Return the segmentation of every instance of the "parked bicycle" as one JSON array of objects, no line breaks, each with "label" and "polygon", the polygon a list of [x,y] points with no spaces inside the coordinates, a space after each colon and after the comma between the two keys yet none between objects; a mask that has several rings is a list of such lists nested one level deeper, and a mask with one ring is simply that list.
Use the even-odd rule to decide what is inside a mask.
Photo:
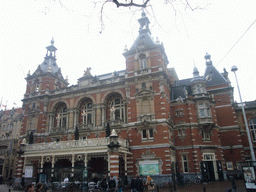
[{"label": "parked bicycle", "polygon": [[194,183],[196,184],[200,184],[201,182],[201,177],[199,176],[198,175],[196,179],[195,177]]}]

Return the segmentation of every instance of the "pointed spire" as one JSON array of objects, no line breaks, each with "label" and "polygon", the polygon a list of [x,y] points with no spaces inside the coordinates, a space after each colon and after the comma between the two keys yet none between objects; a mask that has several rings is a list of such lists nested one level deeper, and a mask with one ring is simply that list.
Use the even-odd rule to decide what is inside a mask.
[{"label": "pointed spire", "polygon": [[54,45],[54,38],[52,36],[51,45]]},{"label": "pointed spire", "polygon": [[194,65],[193,74],[194,79],[195,77],[199,77],[199,72],[197,67],[195,66]]}]

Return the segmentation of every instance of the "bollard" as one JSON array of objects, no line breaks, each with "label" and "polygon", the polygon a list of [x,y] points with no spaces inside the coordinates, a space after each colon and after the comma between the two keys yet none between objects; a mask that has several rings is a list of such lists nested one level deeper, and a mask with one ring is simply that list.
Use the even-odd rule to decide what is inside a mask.
[{"label": "bollard", "polygon": [[203,190],[203,192],[206,192],[206,187],[204,185]]},{"label": "bollard", "polygon": [[11,192],[11,189],[9,189],[9,192]]},{"label": "bollard", "polygon": [[169,189],[171,189],[170,192],[173,192],[172,188]]},{"label": "bollard", "polygon": [[159,192],[159,185],[157,185],[157,192]]}]

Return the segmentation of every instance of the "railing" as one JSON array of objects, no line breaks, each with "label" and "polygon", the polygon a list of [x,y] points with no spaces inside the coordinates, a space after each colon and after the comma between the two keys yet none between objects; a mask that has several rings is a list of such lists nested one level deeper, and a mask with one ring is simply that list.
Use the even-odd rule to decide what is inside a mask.
[{"label": "railing", "polygon": [[123,119],[120,119],[116,120],[111,120],[110,122],[110,126],[120,125],[124,123],[124,120]]},{"label": "railing", "polygon": [[198,117],[198,123],[201,124],[212,124],[213,122],[213,121],[212,117]]},{"label": "railing", "polygon": [[90,130],[93,128],[93,124],[80,124],[78,125],[79,129]]},{"label": "railing", "polygon": [[65,127],[53,127],[51,130],[51,132],[62,132],[67,131],[67,128]]},{"label": "railing", "polygon": [[[76,140],[54,142],[42,143],[33,144],[29,144],[25,146],[25,152],[32,151],[54,150],[64,149],[81,148],[87,148],[99,146],[106,146],[110,143],[109,138],[93,138],[95,139]],[[118,141],[121,146],[121,147],[128,148],[129,146],[128,141],[120,138],[119,137]]]},{"label": "railing", "polygon": [[138,117],[137,118],[139,122],[150,121],[156,120],[155,119],[155,115],[147,114],[143,115],[142,115]]}]

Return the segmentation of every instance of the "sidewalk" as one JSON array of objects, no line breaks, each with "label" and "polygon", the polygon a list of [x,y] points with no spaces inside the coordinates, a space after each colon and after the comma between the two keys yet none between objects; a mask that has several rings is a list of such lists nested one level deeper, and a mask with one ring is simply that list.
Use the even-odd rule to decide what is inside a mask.
[{"label": "sidewalk", "polygon": [[[217,181],[215,182],[204,184],[193,184],[190,186],[181,187],[177,187],[177,192],[204,192],[204,187],[206,188],[205,192],[225,192],[226,189],[231,187],[231,182],[229,181],[225,181],[221,182]],[[238,191],[239,192],[246,192],[245,186],[243,180],[235,180]],[[0,185],[0,192],[9,192],[9,188],[5,185]],[[159,192],[169,192],[173,191],[173,192],[175,191],[170,188],[159,188]],[[12,188],[10,192],[24,192],[24,190],[14,190]],[[130,190],[126,190],[123,192],[130,192]],[[146,190],[143,191],[146,192]],[[157,192],[157,190],[155,191]]]}]

